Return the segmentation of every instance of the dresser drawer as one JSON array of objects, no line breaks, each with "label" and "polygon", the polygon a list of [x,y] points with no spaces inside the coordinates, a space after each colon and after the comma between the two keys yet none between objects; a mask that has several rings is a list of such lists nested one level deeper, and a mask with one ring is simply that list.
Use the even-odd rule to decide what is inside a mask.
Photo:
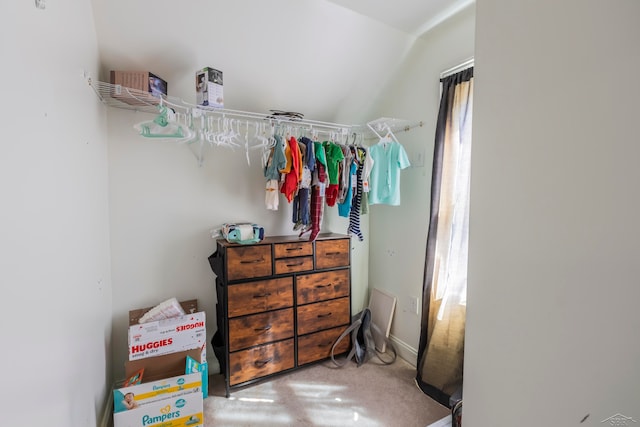
[{"label": "dresser drawer", "polygon": [[335,240],[330,240],[316,241],[316,269],[323,269],[336,267],[348,266],[350,262],[350,239],[337,239]]},{"label": "dresser drawer", "polygon": [[[301,365],[328,358],[331,356],[331,349],[338,338],[348,326],[343,326],[303,336],[298,338],[298,365]],[[349,350],[350,344],[350,336],[345,336],[336,348],[334,352],[335,357]]]},{"label": "dresser drawer", "polygon": [[275,261],[275,274],[285,274],[304,271],[309,271],[313,270],[313,256],[307,256],[305,257],[297,257],[293,258],[279,259]]},{"label": "dresser drawer", "polygon": [[271,245],[249,245],[247,246],[240,246],[227,248],[227,270],[228,280],[235,280],[268,276],[272,275],[272,268]]},{"label": "dresser drawer", "polygon": [[230,354],[229,359],[230,363],[229,367],[230,373],[229,383],[233,386],[243,382],[285,370],[291,369],[295,366],[294,355],[294,343],[293,338],[285,341],[265,345]]},{"label": "dresser drawer", "polygon": [[350,288],[350,269],[342,269],[330,271],[301,275],[297,277],[297,304],[301,305],[341,297],[348,296]]},{"label": "dresser drawer", "polygon": [[313,256],[313,242],[306,242],[284,243],[280,243],[274,244],[274,252],[275,258],[283,258],[303,256]]},{"label": "dresser drawer", "polygon": [[293,337],[294,333],[293,308],[280,310],[231,319],[229,321],[229,350],[234,351],[274,341]]},{"label": "dresser drawer", "polygon": [[291,277],[259,281],[247,283],[228,285],[228,317],[234,317],[289,307],[293,306],[293,277]]},{"label": "dresser drawer", "polygon": [[350,322],[350,304],[349,297],[339,299],[301,306],[298,307],[297,317],[298,323],[297,330],[299,335],[302,335],[351,323]]}]

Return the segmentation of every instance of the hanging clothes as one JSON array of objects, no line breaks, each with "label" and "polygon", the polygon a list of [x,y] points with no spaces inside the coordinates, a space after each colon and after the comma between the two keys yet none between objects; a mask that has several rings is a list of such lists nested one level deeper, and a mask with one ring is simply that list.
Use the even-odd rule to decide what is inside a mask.
[{"label": "hanging clothes", "polygon": [[362,178],[364,167],[366,152],[364,148],[356,146],[354,156],[358,165],[356,175],[356,180],[355,193],[352,199],[352,204],[349,216],[348,234],[354,234],[358,237],[359,241],[363,241],[364,237],[362,232],[360,229],[360,225],[361,205],[363,190],[363,183]]},{"label": "hanging clothes", "polygon": [[323,144],[325,151],[327,165],[328,185],[326,189],[326,202],[328,206],[335,206],[339,193],[339,163],[344,159],[344,155],[340,147],[332,141],[325,141]]},{"label": "hanging clothes", "polygon": [[311,192],[310,209],[310,215],[311,223],[309,228],[302,231],[299,235],[301,238],[306,232],[310,232],[309,241],[314,241],[321,230],[324,210],[326,187],[328,183],[328,177],[326,171],[326,156],[324,144],[318,142],[314,142],[314,151],[316,159],[315,169],[313,173]]},{"label": "hanging clothes", "polygon": [[399,142],[393,140],[383,139],[378,143],[370,147],[370,154],[374,162],[370,177],[370,183],[369,204],[384,204],[394,206],[400,205],[400,174],[401,170],[411,166],[404,148]]},{"label": "hanging clothes", "polygon": [[342,217],[349,217],[352,206],[352,201],[353,189],[356,185],[356,175],[358,167],[356,160],[349,149],[348,164],[343,174],[344,178],[345,179],[341,180],[345,182],[344,186],[346,187],[345,195],[342,202],[338,201],[338,214]]},{"label": "hanging clothes", "polygon": [[265,204],[267,209],[277,211],[279,207],[279,180],[272,179],[266,182],[265,195]]},{"label": "hanging clothes", "polygon": [[294,230],[304,230],[309,228],[311,223],[310,214],[310,196],[312,180],[312,174],[316,166],[315,146],[312,140],[304,136],[299,139],[299,144],[302,154],[302,177],[299,185],[298,192],[294,199],[293,216]]},{"label": "hanging clothes", "polygon": [[364,158],[362,172],[362,189],[361,212],[363,214],[367,214],[369,204],[368,197],[370,190],[370,174],[374,164],[374,161],[370,155],[370,151],[368,147],[361,147],[362,150],[364,150]]},{"label": "hanging clothes", "polygon": [[316,160],[322,165],[324,166],[326,172],[327,167],[327,163],[325,149],[323,143],[322,143],[318,141],[313,141],[314,147],[314,152]]},{"label": "hanging clothes", "polygon": [[297,191],[299,182],[301,175],[301,165],[300,161],[301,153],[298,143],[295,137],[291,136],[288,141],[290,151],[292,160],[291,165],[291,170],[285,175],[283,183],[281,187],[281,193],[284,194],[288,202],[291,203]]},{"label": "hanging clothes", "polygon": [[297,142],[300,153],[300,162],[301,166],[299,176],[298,186],[295,192],[295,195],[293,199],[292,218],[292,222],[294,225],[293,230],[297,230],[302,227],[301,212],[300,198],[303,187],[302,178],[306,153],[306,146],[299,141]]},{"label": "hanging clothes", "polygon": [[343,155],[343,159],[339,163],[339,191],[337,201],[338,204],[344,204],[348,193],[350,189],[350,182],[352,154],[349,147],[341,144],[337,144],[342,151]]},{"label": "hanging clothes", "polygon": [[285,169],[287,161],[285,154],[285,150],[282,139],[279,135],[274,135],[276,143],[271,149],[264,170],[264,175],[266,179],[265,196],[265,204],[267,209],[277,211],[279,206],[279,184],[281,176],[280,170]]}]

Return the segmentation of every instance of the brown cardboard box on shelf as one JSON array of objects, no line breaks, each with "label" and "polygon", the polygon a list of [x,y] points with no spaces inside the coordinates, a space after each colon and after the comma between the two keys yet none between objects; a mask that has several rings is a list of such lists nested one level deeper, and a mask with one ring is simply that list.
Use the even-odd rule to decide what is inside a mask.
[{"label": "brown cardboard box on shelf", "polygon": [[[136,325],[141,317],[153,307],[145,307],[147,308],[134,309],[129,311],[129,326]],[[179,301],[179,303],[183,309],[185,313],[194,313],[198,311],[198,307],[197,300],[193,299],[194,300]]]},{"label": "brown cardboard box on shelf", "polygon": [[157,105],[161,97],[167,95],[167,82],[153,73],[145,71],[110,71],[110,82],[113,86],[111,96],[121,101],[131,105]]}]

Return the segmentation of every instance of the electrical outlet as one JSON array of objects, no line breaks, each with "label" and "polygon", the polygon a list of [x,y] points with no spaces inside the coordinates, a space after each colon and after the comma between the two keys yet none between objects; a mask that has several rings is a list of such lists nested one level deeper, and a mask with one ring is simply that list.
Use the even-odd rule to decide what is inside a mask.
[{"label": "electrical outlet", "polygon": [[418,315],[419,313],[419,301],[420,301],[419,297],[411,296],[409,298],[409,309],[412,314]]}]

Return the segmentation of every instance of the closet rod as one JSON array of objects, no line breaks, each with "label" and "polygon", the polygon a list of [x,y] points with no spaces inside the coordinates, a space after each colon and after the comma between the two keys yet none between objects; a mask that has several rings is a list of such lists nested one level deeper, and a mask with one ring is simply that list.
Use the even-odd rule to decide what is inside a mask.
[{"label": "closet rod", "polygon": [[159,103],[185,114],[192,114],[195,110],[205,115],[212,114],[224,117],[250,119],[256,121],[269,122],[273,124],[284,124],[293,126],[304,127],[311,130],[321,128],[344,132],[350,131],[358,125],[338,123],[307,119],[296,119],[268,114],[205,106],[188,103],[181,99],[163,95],[162,99],[153,97],[149,93],[113,84],[93,80],[89,77],[88,82],[103,103],[116,107],[152,113],[157,113]]},{"label": "closet rod", "polygon": [[[379,133],[384,133],[388,129],[394,133],[405,132],[417,127],[424,127],[424,121],[411,121],[402,119],[398,119],[386,117],[382,117],[369,122],[364,126],[359,128],[360,132],[367,133],[366,139],[374,139],[379,137]],[[367,129],[362,128],[369,128]]]},{"label": "closet rod", "polygon": [[440,73],[440,79],[444,78],[470,67],[474,66],[474,57],[472,57],[468,59],[457,65],[445,70]]},{"label": "closet rod", "polygon": [[[193,111],[201,112],[204,116],[211,114],[232,119],[239,118],[272,125],[286,125],[294,127],[304,128],[312,132],[320,132],[326,134],[338,133],[344,136],[355,132],[361,133],[366,140],[375,136],[366,125],[358,124],[347,124],[305,119],[295,119],[284,116],[275,116],[268,114],[190,104],[177,97],[163,96],[162,103],[188,116],[193,116]],[[92,79],[87,76],[86,80],[103,104],[113,107],[157,114],[160,99],[152,96],[147,92],[137,90]],[[388,125],[394,133],[406,131],[418,126],[423,127],[423,122],[411,121],[386,117],[382,117],[368,123],[377,126],[381,130]]]},{"label": "closet rod", "polygon": [[275,116],[272,114],[268,114],[221,108],[191,104],[184,102],[180,105],[163,99],[163,103],[175,108],[191,109],[195,109],[223,116],[238,117],[257,120],[269,121],[276,124],[284,123],[286,124],[312,127],[317,126],[335,129],[351,129],[355,125],[328,122],[306,119],[289,118],[286,116]]}]

